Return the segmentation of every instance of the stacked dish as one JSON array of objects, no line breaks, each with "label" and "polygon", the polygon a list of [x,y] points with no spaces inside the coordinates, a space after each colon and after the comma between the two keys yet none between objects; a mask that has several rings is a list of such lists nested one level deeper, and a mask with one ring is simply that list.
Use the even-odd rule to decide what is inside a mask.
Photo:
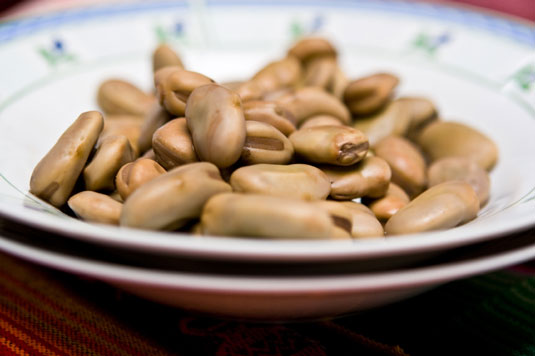
[{"label": "stacked dish", "polygon": [[[100,279],[150,299],[188,309],[233,317],[263,319],[293,319],[332,316],[383,305],[418,293],[445,282],[507,266],[535,257],[535,236],[529,231],[513,236],[515,231],[528,229],[535,224],[535,163],[533,159],[535,124],[535,59],[532,52],[535,29],[525,24],[472,11],[428,4],[383,2],[267,3],[223,2],[209,3],[206,8],[179,2],[136,3],[80,9],[14,21],[0,26],[0,55],[4,80],[0,84],[0,215],[0,249],[44,265]],[[472,222],[450,230],[383,238],[342,241],[262,240],[239,237],[192,236],[178,233],[146,231],[85,223],[68,216],[27,192],[33,168],[80,112],[97,108],[94,91],[105,78],[123,77],[150,91],[152,83],[148,56],[160,40],[178,49],[190,67],[221,82],[249,76],[299,36],[319,33],[340,45],[342,64],[352,78],[379,71],[395,72],[401,79],[401,95],[424,95],[434,100],[442,116],[469,124],[493,138],[500,150],[500,158],[492,173],[490,199]]]}]

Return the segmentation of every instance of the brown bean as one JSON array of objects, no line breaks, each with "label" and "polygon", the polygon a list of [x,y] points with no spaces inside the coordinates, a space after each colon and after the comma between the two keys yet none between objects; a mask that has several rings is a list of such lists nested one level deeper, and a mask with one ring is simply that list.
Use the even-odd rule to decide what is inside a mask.
[{"label": "brown bean", "polygon": [[122,207],[121,203],[104,194],[91,191],[82,191],[69,198],[68,204],[72,211],[81,219],[90,222],[106,224],[118,225]]},{"label": "brown bean", "polygon": [[164,67],[155,73],[155,82],[158,95],[160,102],[171,115],[182,117],[185,113],[187,100],[194,89],[204,85],[210,84],[214,82],[213,80],[199,73],[185,70],[177,67]]},{"label": "brown bean", "polygon": [[297,58],[302,62],[305,62],[310,59],[315,57],[322,56],[329,56],[336,57],[337,52],[334,46],[327,40],[323,38],[317,37],[308,37],[302,39],[297,42],[289,49],[288,54]]},{"label": "brown bean", "polygon": [[483,168],[487,170],[491,170],[497,162],[498,156],[498,149],[495,143],[489,138],[481,132],[467,125],[461,123],[448,121],[436,121],[425,127],[417,138],[417,142],[432,161],[449,156],[458,156],[472,159],[476,162]]},{"label": "brown bean", "polygon": [[137,143],[140,153],[144,153],[152,148],[152,138],[154,133],[158,128],[162,126],[172,118],[165,109],[161,107],[159,103],[155,103],[144,118],[140,128],[139,138]]},{"label": "brown bean", "polygon": [[163,174],[166,173],[165,169],[152,159],[140,158],[121,167],[116,176],[115,179],[116,186],[119,194],[123,200],[127,199],[129,195],[142,185]]},{"label": "brown bean", "polygon": [[285,197],[307,200],[317,200],[324,199],[329,195],[330,189],[330,183],[327,177],[322,171],[315,167],[303,164],[282,165],[264,164],[257,164],[255,165],[242,167],[233,172],[230,178],[230,183],[234,191],[255,194],[262,194]]},{"label": "brown bean", "polygon": [[351,113],[358,116],[363,115],[369,115],[382,109],[391,98],[394,90],[400,81],[395,75],[388,73],[378,73],[352,81],[347,86],[344,93],[344,100],[348,107]]},{"label": "brown bean", "polygon": [[243,103],[244,118],[248,120],[264,122],[273,126],[285,135],[287,136],[296,130],[295,123],[294,125],[295,119],[291,113],[273,102],[256,100],[252,100]]},{"label": "brown bean", "polygon": [[362,132],[347,126],[318,126],[297,130],[288,137],[293,144],[296,154],[308,162],[334,164],[333,165],[347,166],[352,165],[364,158],[368,150],[369,146],[367,138]]},{"label": "brown bean", "polygon": [[294,151],[292,144],[287,137],[274,127],[266,123],[255,121],[246,121],[246,139],[243,148],[240,160],[246,164],[257,164],[261,163],[278,164],[286,164],[290,162],[293,157]]},{"label": "brown bean", "polygon": [[389,219],[385,226],[385,231],[387,235],[394,235],[446,229],[454,227],[467,222],[475,218],[479,210],[479,199],[471,186],[467,183],[460,181],[450,181],[439,184],[428,189],[402,208]]},{"label": "brown bean", "polygon": [[406,192],[400,187],[394,183],[391,182],[388,187],[388,189],[383,197],[381,197],[374,199],[363,199],[363,203],[365,203],[370,208],[373,213],[381,222],[385,222],[391,217],[398,211],[410,202],[410,199]]},{"label": "brown bean", "polygon": [[406,191],[409,196],[413,197],[419,194],[425,189],[427,182],[426,172],[427,168],[424,157],[416,146],[406,139],[396,136],[388,136],[377,143],[374,147],[374,151],[377,156],[382,158],[390,165],[392,172],[392,182],[397,184]]},{"label": "brown bean", "polygon": [[103,130],[98,139],[97,146],[101,145],[101,142],[111,136],[125,136],[128,140],[137,158],[139,154],[139,149],[138,144],[141,131],[141,127],[143,123],[143,119],[141,117],[129,115],[110,115],[105,118]]},{"label": "brown bean", "polygon": [[178,118],[170,121],[155,131],[152,141],[152,146],[156,157],[156,161],[167,170],[177,167],[177,166],[198,161],[191,136],[185,118]]},{"label": "brown bean", "polygon": [[333,199],[340,200],[350,200],[366,196],[371,197],[381,197],[386,193],[391,177],[391,170],[389,165],[382,158],[370,156],[365,158],[355,165],[347,167],[328,166],[324,165],[319,167],[328,177],[331,183],[331,190],[330,195]]},{"label": "brown bean", "polygon": [[342,102],[333,95],[320,88],[314,87],[306,87],[295,90],[293,93],[286,94],[275,101],[281,106],[289,111],[295,118],[297,124],[312,116],[323,114],[334,116],[339,118],[343,123],[348,124],[350,123],[351,116],[348,110]]},{"label": "brown bean", "polygon": [[125,136],[110,136],[101,141],[91,161],[83,170],[83,174],[85,185],[87,190],[95,191],[104,190],[111,190],[115,189],[115,177],[120,168],[125,164],[133,161],[137,157],[129,142]]},{"label": "brown bean", "polygon": [[489,174],[475,162],[473,160],[462,157],[446,157],[436,161],[429,167],[428,171],[429,187],[434,186],[443,182],[454,180],[459,180],[464,181],[470,184],[476,193],[482,206],[488,201],[490,189],[490,181]]},{"label": "brown bean", "polygon": [[103,82],[98,89],[97,98],[98,103],[104,113],[111,115],[132,115],[144,117],[150,109],[155,100],[153,96],[144,92],[132,84],[124,80],[118,79],[110,79]]},{"label": "brown bean", "polygon": [[69,197],[82,170],[99,136],[104,124],[102,115],[98,112],[94,111],[89,111],[81,114],[74,122],[61,136],[56,143],[51,149],[40,161],[34,169],[30,181],[30,193],[31,193],[57,207],[64,205]]},{"label": "brown bean", "polygon": [[153,73],[160,69],[164,67],[174,66],[177,67],[184,68],[182,61],[176,52],[167,45],[165,44],[160,44],[153,53],[152,59],[153,67]]},{"label": "brown bean", "polygon": [[207,200],[214,195],[231,191],[231,187],[222,180],[218,168],[209,162],[198,162],[184,165],[176,168],[151,180],[137,188],[128,198],[124,204],[120,219],[120,225],[145,229],[152,229],[173,230],[181,227],[190,221],[200,216],[203,207]]},{"label": "brown bean", "polygon": [[202,212],[201,221],[204,233],[210,235],[257,237],[264,237],[280,239],[327,239],[332,235],[333,225],[331,217],[327,211],[310,203],[300,200],[273,196],[250,194],[227,193],[215,196],[207,202]]},{"label": "brown bean", "polygon": [[220,85],[210,84],[198,88],[193,91],[188,100],[186,111],[187,124],[191,134],[197,155],[202,160],[211,162],[220,168],[225,168],[230,166],[240,159],[246,136],[245,120],[240,98],[237,94]]}]

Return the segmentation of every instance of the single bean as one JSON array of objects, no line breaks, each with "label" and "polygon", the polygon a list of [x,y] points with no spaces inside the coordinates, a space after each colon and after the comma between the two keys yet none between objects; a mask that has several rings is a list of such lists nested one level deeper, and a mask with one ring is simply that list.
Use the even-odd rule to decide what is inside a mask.
[{"label": "single bean", "polygon": [[384,237],[384,228],[371,210],[363,204],[352,201],[337,202],[350,211],[351,217],[351,238],[369,238]]},{"label": "single bean", "polygon": [[382,158],[390,165],[392,172],[392,182],[397,184],[406,191],[409,196],[414,197],[420,193],[426,188],[427,180],[426,172],[427,168],[424,157],[416,146],[406,139],[398,136],[388,136],[377,143],[374,147],[374,151],[377,156]]},{"label": "single bean", "polygon": [[280,239],[328,239],[334,227],[329,213],[322,208],[301,200],[273,196],[250,194],[227,193],[214,196],[205,204],[201,217],[201,223],[205,234],[212,235],[258,237],[264,237]]},{"label": "single bean", "polygon": [[136,155],[129,142],[125,136],[109,136],[101,141],[93,158],[82,171],[86,189],[92,191],[107,190],[111,190],[115,189],[115,185],[114,180],[117,173],[122,166],[134,160]]},{"label": "single bean", "polygon": [[351,116],[348,110],[342,102],[333,95],[320,88],[314,87],[305,87],[296,90],[292,93],[287,94],[279,98],[276,102],[281,106],[291,112],[295,118],[297,124],[312,116],[323,114],[329,115],[337,117],[345,124],[350,124]]},{"label": "single bean", "polygon": [[153,53],[152,59],[153,67],[153,73],[164,67],[174,66],[177,67],[184,68],[183,62],[175,51],[165,44],[160,44]]},{"label": "single bean", "polygon": [[385,106],[387,102],[391,99],[394,90],[400,80],[394,75],[387,73],[379,73],[352,81],[348,84],[344,92],[344,100],[352,114],[359,116],[364,115],[369,115],[378,111]]},{"label": "single bean", "polygon": [[293,144],[296,154],[309,162],[330,164],[344,166],[352,165],[364,158],[368,150],[369,146],[367,138],[362,132],[347,126],[318,126],[297,130],[288,137]]},{"label": "single bean", "polygon": [[231,191],[231,187],[222,180],[218,168],[209,162],[198,162],[184,165],[176,168],[151,180],[137,188],[128,198],[124,204],[120,219],[120,225],[145,229],[153,229],[172,230],[182,227],[188,222],[200,216],[203,206],[210,197],[217,194]]},{"label": "single bean", "polygon": [[295,57],[301,61],[301,62],[305,62],[310,59],[315,57],[326,56],[337,57],[337,52],[334,46],[327,40],[323,38],[315,37],[307,37],[297,42],[289,49],[288,54]]},{"label": "single bean", "polygon": [[104,123],[102,115],[98,112],[94,111],[89,111],[81,114],[75,121],[61,136],[56,143],[51,149],[40,161],[34,169],[30,181],[30,193],[31,193],[57,207],[64,205],[69,197],[82,170],[102,130]]},{"label": "single bean", "polygon": [[436,161],[429,167],[428,171],[429,187],[434,186],[443,182],[454,180],[459,180],[464,181],[470,184],[476,193],[480,202],[480,206],[483,206],[488,200],[490,192],[490,181],[489,174],[475,162],[473,160],[461,157],[446,157]]},{"label": "single bean", "polygon": [[255,194],[263,194],[307,200],[317,200],[324,199],[329,195],[330,189],[330,183],[326,175],[319,169],[310,165],[300,164],[284,165],[262,164],[242,167],[233,172],[230,178],[230,183],[234,191]]},{"label": "single bean", "polygon": [[165,173],[166,173],[165,169],[152,159],[141,158],[133,162],[123,165],[118,172],[115,178],[115,183],[120,197],[124,200],[138,188],[144,184]]},{"label": "single bean", "polygon": [[204,85],[214,83],[213,80],[199,73],[185,70],[177,67],[164,67],[155,73],[156,88],[160,102],[171,115],[182,117],[185,113],[187,100],[194,89]]},{"label": "single bean", "polygon": [[103,112],[109,115],[133,115],[143,117],[150,109],[155,100],[153,96],[144,92],[134,85],[126,81],[118,79],[111,79],[103,82],[98,89],[97,98],[98,104],[101,108]]},{"label": "single bean", "polygon": [[482,167],[488,171],[492,169],[496,163],[498,158],[498,149],[495,143],[489,138],[481,132],[476,129],[462,123],[447,121],[436,121],[425,127],[417,138],[417,142],[422,148],[425,154],[433,161],[450,156],[458,156],[472,159]]},{"label": "single bean", "polygon": [[220,168],[228,167],[235,163],[240,158],[245,141],[246,135],[245,121],[240,98],[236,93],[216,84],[209,84],[195,89],[191,94],[187,102],[186,113],[187,122],[199,160],[210,161]]},{"label": "single bean", "polygon": [[106,224],[118,225],[122,208],[122,204],[111,197],[110,196],[92,191],[82,191],[69,198],[68,205],[75,214],[81,219],[90,222]]},{"label": "single bean", "polygon": [[412,141],[415,140],[423,128],[438,119],[438,110],[432,101],[426,98],[420,97],[403,97],[395,100],[406,107],[408,112],[409,118],[408,126],[403,134],[405,136]]},{"label": "single bean", "polygon": [[344,125],[338,118],[333,116],[327,115],[317,115],[309,118],[302,122],[299,128],[300,129],[304,129],[312,127],[321,126],[340,126]]},{"label": "single bean", "polygon": [[102,141],[112,136],[125,136],[128,140],[137,158],[140,152],[138,144],[141,131],[141,127],[143,123],[143,119],[137,116],[127,115],[110,115],[105,118],[103,130],[98,139],[97,146],[99,146]]},{"label": "single bean", "polygon": [[172,118],[165,109],[161,107],[159,103],[155,103],[149,111],[145,117],[141,126],[138,140],[137,145],[139,149],[140,153],[144,153],[152,148],[152,140],[154,133],[158,128],[162,126]]},{"label": "single bean", "polygon": [[156,161],[167,170],[168,170],[187,163],[197,162],[198,160],[190,133],[185,118],[178,118],[170,121],[155,131],[152,141],[152,146],[156,157]]},{"label": "single bean", "polygon": [[336,58],[331,56],[321,56],[312,58],[306,63],[304,71],[303,86],[315,86],[320,87],[328,91],[329,87],[333,81],[337,67]]},{"label": "single bean", "polygon": [[460,181],[449,181],[434,186],[428,189],[402,208],[389,219],[385,225],[385,231],[387,235],[394,235],[446,229],[454,227],[467,222],[475,218],[479,210],[479,200],[473,189],[468,183]]},{"label": "single bean", "polygon": [[273,102],[256,100],[252,100],[243,103],[244,118],[248,120],[264,122],[273,126],[285,135],[287,136],[296,130],[295,123],[294,125],[295,119],[291,113]]},{"label": "single bean", "polygon": [[331,183],[331,190],[330,194],[331,198],[338,200],[350,200],[366,196],[369,197],[381,197],[386,193],[391,177],[391,169],[387,162],[381,158],[372,156],[365,158],[355,165],[346,167],[332,166],[323,165],[319,167],[327,176]]},{"label": "single bean", "polygon": [[266,123],[255,121],[246,121],[246,137],[242,152],[240,159],[244,164],[257,164],[261,163],[276,164],[286,164],[290,162],[293,157],[294,151],[293,147],[290,141],[287,137],[274,127]]},{"label": "single bean", "polygon": [[404,190],[396,184],[391,182],[388,187],[388,189],[383,197],[372,199],[367,198],[363,199],[363,203],[367,205],[380,222],[385,222],[391,217],[398,211],[410,202],[410,198]]}]

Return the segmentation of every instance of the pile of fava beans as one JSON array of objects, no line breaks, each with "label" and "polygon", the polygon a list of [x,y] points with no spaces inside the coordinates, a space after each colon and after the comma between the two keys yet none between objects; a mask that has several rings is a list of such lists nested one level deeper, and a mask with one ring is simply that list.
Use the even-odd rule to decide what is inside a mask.
[{"label": "pile of fava beans", "polygon": [[474,219],[489,197],[489,172],[497,161],[498,151],[495,143],[479,131],[462,123],[442,120],[432,102],[423,97],[395,97],[398,77],[389,73],[375,73],[359,78],[347,78],[338,64],[336,48],[326,39],[309,37],[295,43],[284,58],[269,63],[247,81],[219,83],[202,74],[185,69],[179,55],[166,45],[159,46],[153,54],[155,92],[146,93],[123,79],[108,79],[99,86],[97,96],[100,111],[82,112],[35,168],[30,180],[30,193],[89,222],[111,224],[142,229],[187,232],[197,235],[241,236],[283,239],[329,239],[336,240],[387,236],[452,228]]}]

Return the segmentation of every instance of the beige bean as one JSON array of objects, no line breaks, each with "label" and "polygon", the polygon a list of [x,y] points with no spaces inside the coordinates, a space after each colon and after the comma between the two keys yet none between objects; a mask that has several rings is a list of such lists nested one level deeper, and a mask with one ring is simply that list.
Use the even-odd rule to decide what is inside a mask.
[{"label": "beige bean", "polygon": [[229,193],[231,194],[220,194],[210,199],[206,204],[202,212],[201,221],[204,233],[210,235],[257,237],[264,237],[280,239],[326,239],[332,235],[333,225],[331,217],[327,211],[310,203],[295,199],[263,195]]},{"label": "beige bean", "polygon": [[235,163],[240,158],[245,141],[246,135],[245,121],[240,98],[236,93],[216,84],[209,84],[195,89],[190,96],[187,103],[186,114],[187,122],[199,160],[210,161],[220,168],[228,167]]},{"label": "beige bean", "polygon": [[384,228],[371,210],[363,204],[352,201],[344,201],[342,202],[337,202],[349,210],[351,215],[351,237],[356,239],[361,238],[367,238],[384,237]]},{"label": "beige bean", "polygon": [[30,193],[31,193],[57,207],[64,205],[69,197],[82,170],[95,144],[104,125],[102,116],[99,112],[93,111],[89,111],[81,114],[74,122],[61,136],[56,143],[51,149],[40,161],[34,169],[30,181]]},{"label": "beige bean", "polygon": [[433,161],[450,156],[457,156],[469,158],[475,161],[483,168],[487,170],[491,170],[497,162],[498,156],[498,149],[495,143],[489,138],[481,132],[467,125],[461,123],[449,121],[436,121],[425,127],[417,138],[417,142],[422,148],[425,154]]},{"label": "beige bean", "polygon": [[155,131],[152,142],[152,146],[156,157],[156,161],[167,170],[177,167],[177,166],[198,161],[192,139],[185,118],[178,118],[170,121]]},{"label": "beige bean", "polygon": [[118,172],[115,178],[115,183],[119,194],[124,201],[138,188],[144,184],[165,173],[166,173],[165,169],[152,159],[145,158],[141,158],[133,162],[123,165]]},{"label": "beige bean", "polygon": [[348,107],[351,113],[357,116],[365,115],[369,115],[382,109],[391,98],[394,90],[400,81],[395,75],[388,73],[378,73],[352,81],[348,84],[344,92],[344,100]]},{"label": "beige bean", "polygon": [[137,145],[139,149],[140,153],[144,153],[152,148],[152,140],[154,133],[158,128],[162,126],[172,118],[165,109],[161,107],[159,103],[155,103],[151,109],[147,114],[144,119],[141,125]]},{"label": "beige bean", "polygon": [[110,136],[101,141],[93,158],[83,170],[83,175],[86,189],[92,191],[107,190],[111,190],[115,189],[115,177],[120,168],[127,163],[131,162],[137,157],[129,142],[125,136]]},{"label": "beige bean", "polygon": [[411,117],[411,111],[409,107],[398,100],[394,100],[386,105],[386,107],[380,111],[370,116],[357,118],[352,125],[353,127],[362,131],[366,134],[372,147],[383,138],[391,135],[404,136],[406,133],[410,125]]},{"label": "beige bean", "polygon": [[244,102],[251,100],[258,100],[272,92],[295,86],[300,79],[302,70],[301,65],[296,58],[290,56],[280,60],[268,63],[268,64],[257,72],[250,80],[243,83],[235,90]]},{"label": "beige bean", "polygon": [[174,66],[177,67],[184,68],[183,62],[175,51],[165,44],[162,44],[157,47],[153,53],[152,59],[153,67],[153,73],[160,69],[164,67]]},{"label": "beige bean", "polygon": [[351,116],[348,110],[342,102],[333,95],[320,88],[314,87],[305,87],[296,90],[292,93],[287,94],[279,98],[276,102],[281,106],[289,111],[295,118],[297,124],[312,116],[323,114],[334,116],[339,118],[344,124],[349,124]]},{"label": "beige bean", "polygon": [[[297,84],[302,74],[302,69],[298,60],[290,55],[284,58],[270,63],[256,73],[252,78],[253,81],[267,84],[262,84],[267,91],[273,91],[273,90],[287,87],[291,87]],[[275,87],[270,87],[271,83],[275,83]]]},{"label": "beige bean", "polygon": [[127,115],[144,116],[150,109],[155,100],[153,96],[144,92],[134,85],[124,80],[118,79],[110,79],[103,82],[100,86],[97,93],[97,98],[98,104],[104,113],[111,115]]},{"label": "beige bean", "polygon": [[391,177],[391,171],[390,167],[386,161],[378,157],[371,156],[365,158],[355,165],[347,167],[331,166],[324,165],[319,167],[328,177],[331,183],[331,190],[330,194],[331,198],[338,200],[350,200],[366,196],[369,197],[381,197],[386,193]]},{"label": "beige bean", "polygon": [[122,208],[122,204],[111,197],[110,196],[92,191],[82,191],[69,198],[68,205],[75,214],[81,219],[90,222],[106,224],[118,225]]},{"label": "beige bean", "polygon": [[352,165],[364,158],[368,150],[369,146],[367,138],[362,132],[347,126],[318,126],[298,130],[291,134],[289,138],[293,145],[297,155],[309,162],[330,164],[344,166]]},{"label": "beige bean", "polygon": [[313,204],[327,211],[331,218],[334,226],[331,233],[330,238],[334,240],[342,240],[351,238],[352,226],[352,215],[350,210],[338,202],[334,201],[321,200],[313,202]]},{"label": "beige bean", "polygon": [[337,57],[337,52],[334,46],[326,39],[318,37],[308,37],[302,39],[297,42],[289,49],[288,54],[294,56],[302,62],[305,62],[310,59],[315,57],[326,56]]},{"label": "beige bean", "polygon": [[302,122],[299,128],[300,129],[304,129],[312,127],[321,126],[342,126],[343,124],[338,118],[333,116],[327,115],[317,115],[309,118]]},{"label": "beige bean", "polygon": [[120,225],[146,229],[152,229],[173,230],[181,227],[191,220],[199,217],[204,205],[209,198],[217,194],[231,191],[231,187],[222,180],[218,168],[209,162],[197,162],[178,167],[153,179],[137,188],[128,198],[124,204],[120,219]]},{"label": "beige bean", "polygon": [[112,136],[126,136],[136,156],[139,156],[139,149],[138,144],[141,131],[141,127],[143,123],[143,119],[139,117],[130,115],[108,115],[104,121],[104,126],[97,143],[98,147],[102,141]]},{"label": "beige bean", "polygon": [[287,136],[296,130],[295,123],[294,125],[295,119],[291,113],[273,102],[256,100],[252,100],[243,103],[244,118],[248,120],[264,122],[273,126],[285,135]]},{"label": "beige bean", "polygon": [[427,180],[427,167],[424,157],[416,146],[406,139],[398,136],[388,136],[377,143],[374,147],[374,151],[377,156],[382,158],[390,165],[392,172],[392,176],[391,180],[405,190],[409,196],[413,197],[419,194],[426,188]]},{"label": "beige bean", "polygon": [[349,83],[349,80],[346,75],[339,66],[337,66],[330,83],[328,87],[327,86],[327,91],[333,94],[337,98],[341,101],[343,101],[343,95],[346,88]]},{"label": "beige bean", "polygon": [[276,164],[286,164],[290,162],[293,157],[294,151],[293,147],[290,141],[287,137],[274,127],[266,123],[255,121],[246,121],[246,137],[242,152],[240,159],[244,164],[257,164],[261,163]]},{"label": "beige bean", "polygon": [[426,98],[420,97],[403,97],[396,100],[399,103],[407,108],[408,116],[409,114],[408,126],[403,134],[405,136],[411,140],[414,141],[424,127],[437,120],[438,118],[438,110],[432,101]]},{"label": "beige bean", "polygon": [[262,194],[300,199],[305,200],[317,200],[324,199],[329,195],[330,189],[330,183],[326,175],[319,169],[310,165],[300,164],[285,165],[263,164],[257,164],[255,165],[242,167],[233,172],[230,178],[230,183],[234,191],[255,194]]},{"label": "beige bean", "polygon": [[328,91],[329,87],[333,81],[335,74],[338,68],[337,65],[336,58],[331,56],[322,56],[320,57],[315,57],[308,60],[305,66],[304,72],[303,85],[306,86],[315,86],[320,87]]},{"label": "beige bean", "polygon": [[434,186],[443,182],[454,180],[459,180],[464,181],[470,184],[476,193],[482,206],[488,201],[490,189],[490,181],[489,174],[475,162],[473,160],[462,157],[447,157],[435,161],[428,169],[429,187]]},{"label": "beige bean", "polygon": [[410,202],[410,198],[404,190],[396,184],[391,182],[384,196],[376,199],[363,199],[363,202],[370,208],[373,213],[381,222],[385,222],[391,217],[398,211]]},{"label": "beige bean", "polygon": [[388,220],[385,226],[385,231],[387,235],[394,235],[438,230],[451,228],[467,222],[475,218],[479,210],[479,199],[471,186],[467,183],[459,181],[449,181],[434,186],[425,191],[396,213]]},{"label": "beige bean", "polygon": [[164,67],[155,73],[155,82],[159,100],[160,102],[170,114],[181,117],[184,116],[186,108],[186,103],[189,96],[195,88],[205,85],[213,83],[213,80],[199,73],[185,70],[177,67]]}]

